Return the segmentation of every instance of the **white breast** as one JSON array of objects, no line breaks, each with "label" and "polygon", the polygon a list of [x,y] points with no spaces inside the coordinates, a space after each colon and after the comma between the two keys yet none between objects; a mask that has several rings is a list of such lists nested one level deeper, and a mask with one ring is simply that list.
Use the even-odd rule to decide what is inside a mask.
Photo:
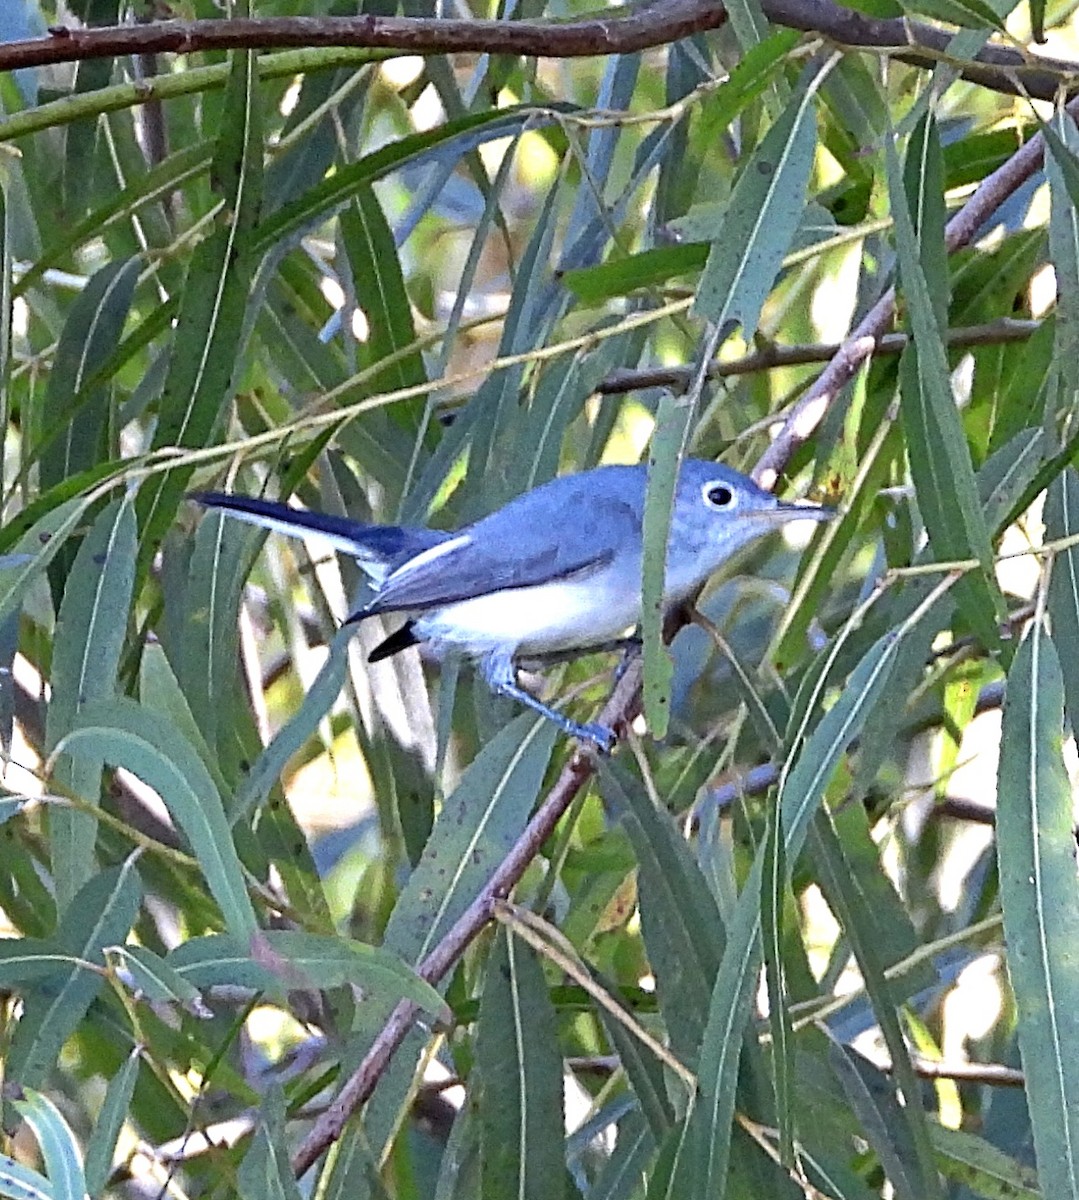
[{"label": "white breast", "polygon": [[604,571],[590,578],[559,581],[526,588],[505,590],[463,601],[418,616],[415,620],[416,633],[439,648],[455,648],[475,656],[500,648],[535,654],[582,647],[618,637],[640,620],[640,582]]}]

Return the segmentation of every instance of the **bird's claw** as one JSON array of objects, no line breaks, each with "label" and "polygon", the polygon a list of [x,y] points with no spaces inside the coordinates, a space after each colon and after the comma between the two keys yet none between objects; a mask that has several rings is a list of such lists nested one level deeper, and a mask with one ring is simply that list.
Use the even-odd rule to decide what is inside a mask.
[{"label": "bird's claw", "polygon": [[613,750],[617,742],[617,736],[615,732],[607,727],[596,723],[580,725],[576,732],[576,737],[591,742],[603,755],[609,755]]}]

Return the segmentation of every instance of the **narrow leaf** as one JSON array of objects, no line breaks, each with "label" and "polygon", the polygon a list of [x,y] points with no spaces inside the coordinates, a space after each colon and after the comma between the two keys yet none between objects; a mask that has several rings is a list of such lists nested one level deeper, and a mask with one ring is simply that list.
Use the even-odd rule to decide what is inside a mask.
[{"label": "narrow leaf", "polygon": [[102,386],[87,387],[92,375],[113,351],[123,331],[141,264],[137,258],[110,264],[95,273],[73,304],[57,346],[56,356],[40,414],[41,428],[39,433],[41,485],[44,489],[94,465],[101,455],[101,440],[105,431],[108,397]]},{"label": "narrow leaf", "polygon": [[20,1097],[14,1100],[14,1107],[31,1127],[40,1147],[51,1189],[57,1200],[82,1200],[86,1193],[86,1187],[81,1154],[75,1135],[55,1104],[44,1095],[31,1089],[22,1089]]},{"label": "narrow leaf", "polygon": [[418,964],[473,900],[519,835],[535,802],[552,749],[556,731],[551,723],[526,712],[509,724],[481,751],[443,806],[421,858],[399,898],[386,928],[385,945],[400,954],[407,963]]},{"label": "narrow leaf", "polygon": [[301,1193],[289,1165],[289,1151],[286,1130],[286,1110],[284,1098],[279,1086],[273,1086],[266,1095],[255,1136],[240,1166],[237,1177],[238,1190],[242,1200],[300,1200]]},{"label": "narrow leaf", "polygon": [[[224,198],[226,223],[197,246],[192,256],[178,315],[153,448],[204,446],[231,392],[240,359],[247,303],[256,257],[250,246],[261,207],[262,179],[262,133],[255,54],[242,50],[233,54],[218,138],[211,167],[211,181]],[[154,476],[141,488],[138,504],[144,556],[152,556],[171,522],[191,472],[180,470]]]},{"label": "narrow leaf", "polygon": [[978,559],[982,570],[966,577],[957,589],[957,599],[984,643],[991,648],[999,644],[998,626],[1005,608],[992,572],[992,551],[987,526],[980,506],[970,454],[950,383],[950,375],[940,324],[919,258],[919,248],[907,204],[892,138],[885,141],[901,279],[908,306],[913,339],[904,354],[900,364],[901,410],[918,502],[935,554],[942,560]]},{"label": "narrow leaf", "polygon": [[696,293],[695,312],[721,329],[740,324],[744,339],[751,340],[757,329],[761,310],[799,225],[816,148],[815,89],[808,88],[792,100],[749,159],[733,191],[725,219],[713,245]]},{"label": "narrow leaf", "polygon": [[948,1179],[989,1200],[1042,1200],[1035,1171],[1017,1161],[984,1138],[962,1130],[952,1129],[933,1123],[929,1127],[939,1169]]},{"label": "narrow leaf", "polygon": [[1019,649],[1009,673],[1001,741],[997,817],[997,853],[1005,936],[1009,951],[1009,973],[1017,1004],[1018,1034],[1042,1193],[1062,1200],[1079,1196],[1079,1064],[1074,1048],[1079,1042],[1079,961],[1073,952],[1079,941],[1079,890],[1077,886],[1071,788],[1062,757],[1064,687],[1056,649],[1040,620],[1034,623]]},{"label": "narrow leaf", "polygon": [[341,937],[290,930],[263,930],[254,948],[229,935],[211,935],[187,940],[170,953],[165,966],[186,985],[199,989],[231,984],[282,995],[290,989],[329,989],[348,984],[363,989],[367,997],[395,1003],[404,997],[414,1001],[430,1013],[441,1014],[446,1006],[438,992],[418,976],[395,952]]},{"label": "narrow leaf", "polygon": [[[52,663],[51,694],[46,723],[46,747],[51,751],[70,726],[75,714],[84,703],[113,694],[127,627],[133,587],[136,550],[136,526],[132,505],[126,500],[107,506],[80,547],[65,588],[55,635]],[[98,824],[88,812],[59,807],[50,812],[52,862],[59,907],[63,910],[96,869],[95,843]],[[101,764],[88,759],[77,765],[64,758],[56,766],[55,776],[65,789],[95,805],[100,798]]]},{"label": "narrow leaf", "polygon": [[694,1116],[696,1154],[686,1155],[685,1183],[691,1187],[692,1200],[701,1200],[724,1195],[730,1162],[731,1129],[735,1109],[739,1063],[745,1028],[751,1013],[761,960],[759,934],[763,857],[758,853],[728,926],[727,943],[713,989],[698,1071],[700,1095]]},{"label": "narrow leaf", "polygon": [[897,1195],[907,1200],[919,1196],[916,1152],[912,1144],[894,1083],[852,1048],[833,1042],[830,1048],[830,1060],[861,1126],[864,1135],[878,1156],[888,1180]]},{"label": "narrow leaf", "polygon": [[108,700],[91,702],[77,714],[71,730],[58,747],[74,757],[89,755],[130,771],[157,791],[188,839],[231,932],[248,941],[258,928],[218,789],[197,752],[164,717],[123,696]]},{"label": "narrow leaf", "polygon": [[[1079,727],[1079,543],[1057,554],[1053,562],[1048,595],[1048,609],[1051,617],[1054,643],[1060,649],[1060,666],[1063,674],[1066,710],[1073,727]],[[1046,541],[1079,536],[1079,473],[1069,466],[1050,486],[1045,506]]]},{"label": "narrow leaf", "polygon": [[210,1016],[202,1002],[198,989],[160,957],[143,946],[129,945],[108,948],[108,956],[117,975],[128,989],[153,1003],[175,1003],[198,1016]]},{"label": "narrow leaf", "polygon": [[4,1154],[0,1154],[0,1196],[7,1197],[11,1200],[55,1200],[55,1194],[49,1181],[41,1174],[25,1166]]},{"label": "narrow leaf", "polygon": [[138,1075],[141,1052],[140,1047],[135,1047],[125,1060],[122,1066],[109,1081],[104,1100],[95,1125],[87,1143],[84,1167],[87,1193],[96,1199],[104,1190],[112,1170],[117,1143],[124,1124],[128,1117]]},{"label": "narrow leaf", "polygon": [[647,486],[642,528],[642,620],[644,681],[643,688],[644,713],[655,740],[663,740],[666,736],[670,713],[673,660],[663,641],[666,571],[668,548],[678,473],[687,438],[687,426],[694,409],[684,401],[666,393],[661,401],[649,453]]},{"label": "narrow leaf", "polygon": [[43,980],[41,988],[23,994],[24,1012],[15,1030],[6,1065],[7,1076],[25,1086],[38,1086],[55,1066],[61,1048],[80,1023],[105,984],[102,975],[83,966],[86,961],[104,967],[105,947],[124,942],[137,916],[142,892],[131,858],[123,866],[102,871],[87,883],[64,915],[52,941],[56,951],[75,960],[59,977]]},{"label": "narrow leaf", "polygon": [[543,971],[532,949],[503,928],[499,933],[488,963],[476,1035],[476,1062],[482,1082],[480,1104],[482,1196],[487,1200],[512,1196],[522,1200],[555,1200],[561,1194],[565,1168],[562,1070],[554,1011],[549,998]]}]

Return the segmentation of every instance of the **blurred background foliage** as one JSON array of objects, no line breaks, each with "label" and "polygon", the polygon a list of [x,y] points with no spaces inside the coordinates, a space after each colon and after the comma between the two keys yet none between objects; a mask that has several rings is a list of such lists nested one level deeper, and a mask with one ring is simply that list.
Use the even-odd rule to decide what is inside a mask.
[{"label": "blurred background foliage", "polygon": [[[0,587],[0,725],[5,751],[0,833],[0,1040],[5,1093],[0,1196],[295,1196],[301,1144],[326,1152],[298,1187],[324,1197],[1079,1197],[1079,968],[1070,723],[1079,700],[1079,478],[1072,473],[1079,394],[1079,136],[1062,110],[958,77],[988,33],[1028,52],[1041,25],[1057,58],[1075,56],[1074,5],[981,0],[865,4],[872,17],[922,17],[963,26],[932,71],[773,25],[747,0],[721,30],[628,55],[567,60],[330,49],[88,60],[0,75],[0,399],[4,439]],[[336,632],[363,585],[353,562],[196,512],[190,487],[226,487],[366,519],[460,526],[558,473],[689,450],[750,471],[777,437],[780,491],[837,504],[841,520],[754,548],[700,599],[704,616],[674,640],[670,730],[657,742],[637,719],[613,759],[593,768],[547,725],[488,694],[469,672],[404,655],[369,669],[363,657],[382,631]],[[0,36],[10,42],[61,24],[350,13],[352,3],[81,0],[4,0]],[[446,939],[554,786],[569,807],[468,950]],[[843,339],[898,278],[897,331],[841,391],[794,410]],[[360,1114],[336,1138],[329,1106],[405,997],[420,1015]],[[614,659],[589,655],[533,681],[586,721],[610,695]],[[583,4],[436,7],[416,0],[409,16],[568,18]],[[968,246],[948,255],[943,226],[983,186],[998,190]],[[1043,128],[1047,164],[999,182]]]}]

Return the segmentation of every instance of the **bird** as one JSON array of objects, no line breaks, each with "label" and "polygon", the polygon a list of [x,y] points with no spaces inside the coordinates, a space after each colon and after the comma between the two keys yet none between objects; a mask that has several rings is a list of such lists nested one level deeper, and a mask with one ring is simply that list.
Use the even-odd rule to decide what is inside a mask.
[{"label": "bird", "polygon": [[[588,649],[619,639],[639,624],[642,612],[642,532],[648,475],[647,465],[607,465],[557,478],[524,492],[490,514],[452,533],[425,527],[369,524],[261,498],[213,491],[191,492],[191,498],[202,506],[291,537],[318,536],[356,560],[372,582],[374,598],[346,618],[352,624],[377,615],[402,614],[405,622],[369,653],[373,664],[421,642],[440,658],[451,655],[477,659],[485,681],[495,694],[511,697],[553,721],[563,732],[608,752],[616,742],[614,731],[598,723],[581,724],[546,704],[518,685],[516,668],[521,660]],[[731,467],[687,457],[678,470],[667,548],[663,601],[670,607],[690,597],[741,548],[790,521],[831,519],[834,511],[821,505],[783,502]]]}]

